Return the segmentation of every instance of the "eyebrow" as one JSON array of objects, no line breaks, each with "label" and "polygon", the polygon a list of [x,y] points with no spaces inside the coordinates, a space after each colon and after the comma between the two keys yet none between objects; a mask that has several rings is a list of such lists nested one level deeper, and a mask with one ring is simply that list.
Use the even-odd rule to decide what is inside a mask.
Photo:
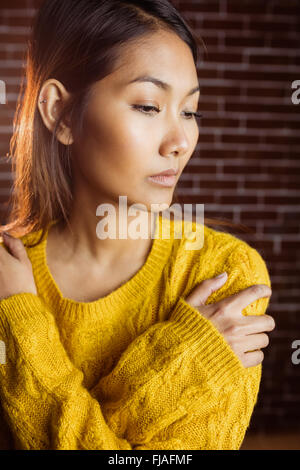
[{"label": "eyebrow", "polygon": [[[172,87],[168,84],[154,77],[150,76],[139,76],[128,82],[127,85],[138,82],[149,82],[153,83],[157,86],[165,91],[170,91]],[[186,96],[190,96],[198,91],[200,91],[200,87],[198,83],[198,86],[197,86],[193,88],[188,92]]]}]

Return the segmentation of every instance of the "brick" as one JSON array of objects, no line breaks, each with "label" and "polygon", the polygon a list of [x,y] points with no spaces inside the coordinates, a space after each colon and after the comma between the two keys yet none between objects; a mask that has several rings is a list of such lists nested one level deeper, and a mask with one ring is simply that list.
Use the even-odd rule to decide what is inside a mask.
[{"label": "brick", "polygon": [[7,78],[12,77],[17,78],[21,78],[21,69],[16,68],[12,68],[6,67],[5,70],[1,71],[1,79],[5,81]]},{"label": "brick", "polygon": [[189,204],[200,204],[205,203],[203,204],[210,203],[211,203],[215,202],[213,197],[212,196],[204,198],[206,197],[202,196],[204,197],[197,195],[193,195],[187,194],[189,195],[184,195],[184,197],[181,197],[181,199],[184,203]]},{"label": "brick", "polygon": [[192,166],[193,172],[194,173],[200,172],[198,173],[203,174],[207,173],[210,174],[215,174],[216,170],[216,166],[212,165],[201,165],[197,164]]},{"label": "brick", "polygon": [[264,172],[275,175],[300,175],[300,167],[293,167],[291,163],[291,165],[286,161],[285,160],[286,166],[278,166],[272,165],[272,163],[268,164],[264,164],[264,162],[261,166],[261,171]]},{"label": "brick", "polygon": [[245,80],[268,81],[266,80],[275,81],[292,82],[295,78],[295,72],[284,71],[279,72],[273,71],[272,72],[267,70],[263,71],[255,71],[249,70],[245,71],[227,70],[224,71],[224,78],[232,80]]},{"label": "brick", "polygon": [[228,63],[238,63],[243,62],[243,55],[240,53],[210,53],[205,57],[205,61],[207,62]]},{"label": "brick", "polygon": [[284,122],[282,119],[277,121],[278,120],[274,120],[268,119],[270,120],[262,119],[247,119],[246,122],[246,126],[251,129],[263,129],[261,128],[268,129],[282,129],[286,128],[291,129],[299,129],[300,127],[300,121],[294,121],[285,119]]},{"label": "brick", "polygon": [[256,210],[252,212],[248,210],[242,210],[241,213],[241,219],[243,219],[243,221],[250,220],[274,220],[274,222],[277,218],[277,212],[273,211],[264,210],[260,211]]},{"label": "brick", "polygon": [[192,188],[193,186],[193,182],[190,180],[182,180],[180,178],[177,184],[176,188],[180,189],[181,188]]},{"label": "brick", "polygon": [[261,142],[262,142],[263,137],[262,137],[258,135],[252,136],[254,135],[249,135],[229,134],[224,134],[222,135],[221,136],[221,141],[225,143],[246,144],[253,144],[254,142],[257,144]]},{"label": "brick", "polygon": [[194,183],[194,187],[198,187],[202,189],[230,189],[237,189],[238,185],[238,183],[233,181],[221,181],[213,179],[211,180],[207,180],[195,181]]},{"label": "brick", "polygon": [[16,43],[19,44],[25,44],[28,39],[29,35],[30,34],[26,35],[23,33],[13,33],[15,34],[1,33],[0,31],[0,44],[12,44]]},{"label": "brick", "polygon": [[11,172],[12,169],[11,164],[11,163],[4,161],[4,158],[0,158],[0,169],[1,173],[7,172]]},{"label": "brick", "polygon": [[279,225],[274,225],[272,226],[264,226],[263,231],[264,233],[269,234],[300,234],[300,226],[291,226],[283,225],[285,226]]},{"label": "brick", "polygon": [[28,15],[29,16],[15,16],[11,15],[11,16],[4,18],[3,19],[3,24],[8,25],[6,26],[11,26],[16,27],[14,26],[30,27],[32,21],[32,17]]},{"label": "brick", "polygon": [[258,113],[258,118],[261,113],[280,114],[282,113],[287,114],[299,114],[299,108],[293,104],[285,104],[287,105],[282,104],[282,105],[270,103],[253,103],[249,102],[245,103],[234,103],[227,102],[225,105],[225,112],[245,112]]},{"label": "brick", "polygon": [[[261,35],[261,37],[257,36],[254,37],[230,36],[225,37],[225,46],[228,47],[233,47],[240,48],[242,51],[244,48],[251,47],[265,47],[267,39],[265,35]],[[277,47],[279,46],[275,46],[273,47]]]},{"label": "brick", "polygon": [[224,19],[226,20],[216,19],[212,20],[203,18],[202,27],[204,29],[211,29],[219,31],[221,30],[232,29],[239,29],[239,30],[243,28],[243,21],[239,20],[232,20]]},{"label": "brick", "polygon": [[265,151],[255,150],[251,151],[251,150],[246,149],[241,153],[243,158],[257,159],[262,160],[267,159],[265,160],[274,159],[287,159],[285,158],[298,160],[300,155],[296,153],[275,151]]},{"label": "brick", "polygon": [[277,38],[279,37],[271,37],[271,38],[268,44],[271,48],[286,48],[290,50],[294,49],[298,51],[299,51],[300,42],[299,39],[290,39],[283,37]]},{"label": "brick", "polygon": [[214,0],[203,2],[197,2],[195,3],[191,1],[184,1],[180,0],[179,3],[178,7],[179,7],[181,11],[188,12],[204,13],[219,12],[219,2],[217,1],[212,1]]},{"label": "brick", "polygon": [[282,241],[282,249],[283,253],[286,251],[290,251],[295,253],[296,252],[300,252],[300,246],[299,241]]},{"label": "brick", "polygon": [[0,60],[19,60],[24,61],[25,59],[25,52],[23,51],[17,50],[13,51],[7,50],[0,50]]},{"label": "brick", "polygon": [[228,196],[221,194],[220,199],[220,204],[232,204],[236,205],[251,204],[257,204],[258,200],[257,196],[245,196],[241,195],[235,196]]},{"label": "brick", "polygon": [[277,181],[245,181],[243,185],[245,189],[276,189],[285,189],[286,187],[286,183],[281,182],[281,184]]},{"label": "brick", "polygon": [[211,143],[215,142],[215,137],[213,133],[209,134],[205,132],[205,134],[200,128],[199,138],[199,142],[206,143]]},{"label": "brick", "polygon": [[202,85],[201,87],[201,81],[200,84],[200,91],[201,95],[206,96],[219,96],[223,97],[224,96],[240,96],[241,92],[240,88],[231,86],[212,86]]},{"label": "brick", "polygon": [[207,79],[207,78],[211,79],[215,79],[222,78],[222,72],[219,70],[215,69],[201,68],[199,72],[200,83],[201,83],[201,79]]},{"label": "brick", "polygon": [[224,150],[215,149],[211,150],[200,150],[199,153],[199,157],[216,159],[237,158],[240,156],[240,152],[235,150]]},{"label": "brick", "polygon": [[294,145],[300,145],[300,137],[299,137],[295,135],[283,136],[284,135],[278,136],[274,135],[270,136],[266,135],[262,137],[262,141],[267,144],[276,145],[285,145],[289,146]]},{"label": "brick", "polygon": [[249,63],[252,64],[259,64],[282,65],[294,65],[292,64],[299,65],[300,63],[300,58],[299,56],[293,57],[294,56],[280,55],[251,55],[250,53],[249,58]]},{"label": "brick", "polygon": [[270,13],[274,14],[275,15],[298,15],[299,13],[299,1],[297,0],[290,0],[287,2],[286,0],[282,0],[280,1],[276,0],[276,1],[271,2],[271,8]]},{"label": "brick", "polygon": [[296,296],[298,295],[292,296],[293,295],[288,295],[286,296],[282,295],[280,296],[279,297],[278,302],[285,303],[296,303],[300,304],[300,295]]},{"label": "brick", "polygon": [[218,211],[208,210],[210,211],[205,211],[205,217],[210,218],[219,219],[217,220],[222,220],[224,219],[228,221],[232,221],[234,216],[234,211],[226,210]]},{"label": "brick", "polygon": [[207,127],[239,127],[239,120],[237,119],[231,119],[227,118],[227,119],[223,118],[225,119],[218,118],[220,119],[215,118],[209,119],[211,118],[207,118],[203,117],[201,122],[202,126]]},{"label": "brick", "polygon": [[12,185],[12,181],[7,179],[2,179],[1,182],[1,189],[7,189],[9,191],[11,189]]},{"label": "brick", "polygon": [[265,14],[267,9],[267,5],[266,2],[262,2],[261,0],[243,0],[242,2],[239,0],[227,0],[227,12],[229,13],[240,14]]},{"label": "brick", "polygon": [[[300,201],[300,197],[298,196],[265,196],[264,198],[265,204],[270,204],[289,205],[299,205]],[[300,248],[300,239],[299,241],[299,250]],[[300,173],[300,168],[299,170],[299,175]]]},{"label": "brick", "polygon": [[34,6],[33,1],[31,0],[1,0],[1,9],[20,9],[33,8]]},{"label": "brick", "polygon": [[[200,112],[205,111],[217,111],[218,109],[218,102],[216,101],[212,102],[206,101],[202,101],[200,97],[199,108]],[[204,97],[203,99],[205,99]]]},{"label": "brick", "polygon": [[270,31],[273,33],[277,31],[281,32],[283,31],[286,33],[291,30],[292,30],[293,22],[287,21],[274,21],[273,19],[268,21],[267,20],[261,21],[256,21],[258,20],[250,18],[250,20],[248,24],[248,28],[251,30],[261,31],[265,32]]},{"label": "brick", "polygon": [[[285,96],[285,91],[286,89],[282,87],[278,88],[263,88],[251,87],[247,87],[246,90],[246,95],[252,97],[276,97],[281,98]],[[290,97],[290,88],[288,92],[289,94]]]},{"label": "brick", "polygon": [[260,166],[256,165],[251,166],[247,164],[247,162],[241,166],[239,165],[224,165],[224,166],[223,170],[224,174],[240,174],[242,170],[243,174],[258,174],[262,173],[262,169]]},{"label": "brick", "polygon": [[9,197],[9,192],[8,190],[6,195],[2,194],[0,194],[0,203],[4,203],[8,201]]}]

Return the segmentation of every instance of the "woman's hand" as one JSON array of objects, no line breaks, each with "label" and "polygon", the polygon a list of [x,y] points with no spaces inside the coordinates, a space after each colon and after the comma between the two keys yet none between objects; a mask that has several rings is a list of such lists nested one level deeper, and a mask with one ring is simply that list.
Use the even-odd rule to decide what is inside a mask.
[{"label": "woman's hand", "polygon": [[185,299],[187,303],[196,308],[205,318],[209,319],[224,337],[227,342],[245,367],[251,367],[259,364],[263,361],[264,355],[260,348],[266,347],[269,343],[268,335],[263,332],[268,331],[272,331],[275,327],[275,322],[272,316],[266,315],[257,316],[255,315],[243,316],[242,311],[245,307],[261,297],[270,297],[272,293],[271,289],[266,285],[262,284],[250,286],[238,293],[223,299],[213,304],[205,305],[206,300],[211,294],[222,286],[227,279],[227,274],[222,278],[214,278],[205,280],[193,290],[191,294]]},{"label": "woman's hand", "polygon": [[4,232],[3,237],[3,242],[10,252],[6,251],[5,247],[0,245],[0,300],[11,296],[15,294],[24,293],[30,293],[37,294],[37,291],[33,275],[31,263],[27,255],[26,249],[20,239],[8,236]]}]

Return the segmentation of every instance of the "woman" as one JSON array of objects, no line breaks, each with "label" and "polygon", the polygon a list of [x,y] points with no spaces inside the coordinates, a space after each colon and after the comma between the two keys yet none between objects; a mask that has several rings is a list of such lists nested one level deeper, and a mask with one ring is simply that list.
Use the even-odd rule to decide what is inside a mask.
[{"label": "woman", "polygon": [[[13,233],[15,237],[4,236],[0,252],[0,338],[6,345],[6,362],[0,366],[0,393],[2,420],[1,448],[28,449],[238,449],[242,443],[258,394],[263,356],[261,349],[269,344],[266,332],[274,329],[274,319],[265,314],[271,293],[269,275],[264,261],[258,252],[240,239],[193,221],[193,229],[203,230],[204,240],[202,249],[187,250],[188,235],[176,238],[174,233],[182,223],[158,215],[161,209],[170,206],[175,185],[195,148],[199,134],[196,118],[199,90],[196,67],[197,43],[187,24],[168,0],[140,1],[46,0],[38,11],[28,48],[26,90],[16,120],[16,127],[11,146],[16,177],[11,222],[2,228]],[[125,223],[136,221],[135,214],[122,212],[119,202],[120,194],[143,213],[147,237],[136,239],[127,235],[110,239],[100,236],[97,226],[103,208],[113,208],[106,220],[118,230]],[[170,168],[178,171],[175,180],[167,186],[166,179],[152,177]],[[159,235],[166,228],[170,228],[170,238]],[[228,277],[215,278],[224,270]]]}]

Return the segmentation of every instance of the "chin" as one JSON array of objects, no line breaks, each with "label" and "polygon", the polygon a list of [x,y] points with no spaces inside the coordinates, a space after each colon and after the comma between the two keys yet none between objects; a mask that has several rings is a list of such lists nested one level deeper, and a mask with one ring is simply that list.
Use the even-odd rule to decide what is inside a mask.
[{"label": "chin", "polygon": [[163,188],[159,193],[152,191],[148,191],[146,194],[144,190],[143,193],[140,197],[128,197],[127,202],[128,209],[131,205],[137,210],[156,213],[163,211],[169,208],[172,203],[173,197],[174,188]]}]

